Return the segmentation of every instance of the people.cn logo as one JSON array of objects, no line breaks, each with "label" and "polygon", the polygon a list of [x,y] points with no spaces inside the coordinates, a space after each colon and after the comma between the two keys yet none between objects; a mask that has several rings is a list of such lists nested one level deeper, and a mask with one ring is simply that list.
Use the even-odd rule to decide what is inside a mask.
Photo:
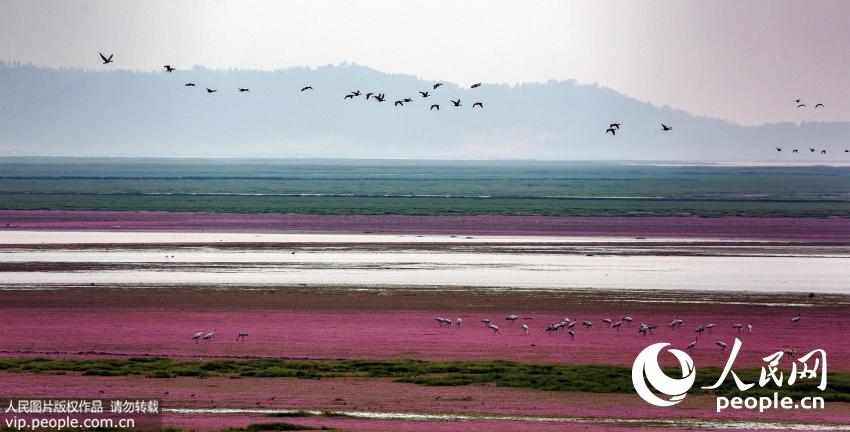
[{"label": "people.cn logo", "polygon": [[[672,378],[666,375],[659,365],[658,357],[662,349],[670,345],[669,343],[656,343],[642,350],[636,358],[632,368],[632,376],[633,384],[638,394],[647,402],[655,406],[664,407],[675,405],[684,399],[688,390],[692,387],[695,381],[695,372],[692,358],[686,353],[680,350],[674,349],[666,350],[680,361],[682,372],[682,378]],[[668,396],[667,400],[654,394],[657,393]],[[651,386],[655,391],[650,390]]]}]

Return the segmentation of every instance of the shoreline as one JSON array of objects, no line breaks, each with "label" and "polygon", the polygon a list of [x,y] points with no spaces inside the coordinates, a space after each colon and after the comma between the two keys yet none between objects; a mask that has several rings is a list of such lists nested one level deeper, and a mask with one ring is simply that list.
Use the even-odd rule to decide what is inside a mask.
[{"label": "shoreline", "polygon": [[0,210],[0,230],[65,231],[101,231],[114,232],[129,231],[255,233],[346,233],[514,236],[567,237],[573,236],[626,237],[648,236],[657,237],[754,239],[825,240],[836,242],[850,242],[850,218],[832,217],[825,218],[755,217],[732,216],[713,218],[690,216],[657,217],[647,216],[624,217],[614,216],[583,217],[535,216],[499,216],[487,215],[465,216],[367,215],[334,215],[279,213],[230,213],[134,211]]}]

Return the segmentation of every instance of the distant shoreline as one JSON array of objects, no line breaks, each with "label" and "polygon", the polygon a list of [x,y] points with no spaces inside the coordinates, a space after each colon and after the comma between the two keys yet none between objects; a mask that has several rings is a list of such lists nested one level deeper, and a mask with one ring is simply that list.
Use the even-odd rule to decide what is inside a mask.
[{"label": "distant shoreline", "polygon": [[814,240],[840,243],[850,241],[850,219],[837,217],[819,218],[773,217],[743,217],[735,216],[711,218],[690,216],[642,217],[502,216],[498,215],[446,216],[382,215],[327,215],[284,213],[228,213],[140,211],[0,210],[0,230],[67,231],[155,231],[172,232],[343,233],[472,235],[507,236],[545,236],[664,237],[754,239]]}]

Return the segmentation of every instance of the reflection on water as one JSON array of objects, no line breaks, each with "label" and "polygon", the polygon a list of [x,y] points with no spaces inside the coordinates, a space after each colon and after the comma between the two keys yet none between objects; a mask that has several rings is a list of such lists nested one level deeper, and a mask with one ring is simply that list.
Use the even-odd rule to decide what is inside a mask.
[{"label": "reflection on water", "polygon": [[[443,252],[438,249],[427,251],[363,251],[328,248],[273,250],[242,250],[207,248],[171,249],[112,250],[96,249],[64,250],[7,249],[0,253],[0,284],[253,284],[305,284],[371,286],[448,286],[507,287],[533,289],[573,289],[582,288],[660,290],[702,290],[784,292],[789,291],[850,294],[850,256],[724,256],[580,255],[572,254]],[[27,270],[33,263],[41,265],[38,269]]]}]

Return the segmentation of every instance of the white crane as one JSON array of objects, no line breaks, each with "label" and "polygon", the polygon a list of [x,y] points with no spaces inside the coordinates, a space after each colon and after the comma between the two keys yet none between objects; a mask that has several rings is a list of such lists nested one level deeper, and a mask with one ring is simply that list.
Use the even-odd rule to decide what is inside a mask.
[{"label": "white crane", "polygon": [[461,318],[457,318],[456,321],[456,326],[459,327],[462,325],[462,320]]},{"label": "white crane", "polygon": [[194,343],[198,343],[200,338],[204,335],[204,331],[202,328],[202,330],[196,333],[192,336],[192,340],[196,342]]},{"label": "white crane", "polygon": [[436,317],[435,320],[437,321],[439,326],[441,327],[444,325],[451,327],[452,325],[452,321],[448,319],[441,317]]},{"label": "white crane", "polygon": [[686,348],[687,350],[692,352],[694,348],[695,348],[697,344],[697,340],[694,340],[688,344]]},{"label": "white crane", "polygon": [[492,324],[488,324],[488,327],[494,331],[494,333],[499,334],[500,334],[499,328],[497,325],[490,323]]},{"label": "white crane", "polygon": [[528,335],[529,331],[529,329],[528,325],[524,324],[521,327],[524,333],[524,335]]},{"label": "white crane", "polygon": [[518,315],[514,314],[513,314],[506,316],[506,320],[511,322],[512,324],[519,318]]},{"label": "white crane", "polygon": [[616,329],[619,333],[619,330],[623,322],[622,321],[618,321],[618,322],[612,324],[611,327]]},{"label": "white crane", "polygon": [[573,342],[575,339],[575,332],[574,334],[573,330],[568,330],[568,332],[567,332]]},{"label": "white crane", "polygon": [[606,319],[602,319],[602,322],[606,324],[609,329],[612,326],[613,322],[611,319],[607,319],[606,317]]},{"label": "white crane", "polygon": [[592,329],[593,327],[593,323],[590,321],[584,321],[582,325],[587,329]]},{"label": "white crane", "polygon": [[204,335],[203,336],[205,343],[208,342],[214,337],[216,329],[215,331],[215,329],[211,332],[207,333]]},{"label": "white crane", "polygon": [[720,347],[722,352],[725,353],[727,350],[727,344],[723,342],[718,342],[715,344]]},{"label": "white crane", "polygon": [[482,319],[481,322],[486,326],[488,326],[491,322],[491,320],[487,319]]},{"label": "white crane", "polygon": [[629,316],[624,316],[622,320],[623,321],[627,323],[627,327],[631,328],[632,326],[632,324],[633,318]]},{"label": "white crane", "polygon": [[736,329],[737,333],[741,333],[744,326],[743,324],[737,323],[733,325],[733,328]]},{"label": "white crane", "polygon": [[717,325],[714,323],[710,323],[703,326],[703,327],[711,333],[713,328]]},{"label": "white crane", "polygon": [[798,326],[801,318],[800,314],[799,313],[791,319],[792,325],[794,326]]}]

